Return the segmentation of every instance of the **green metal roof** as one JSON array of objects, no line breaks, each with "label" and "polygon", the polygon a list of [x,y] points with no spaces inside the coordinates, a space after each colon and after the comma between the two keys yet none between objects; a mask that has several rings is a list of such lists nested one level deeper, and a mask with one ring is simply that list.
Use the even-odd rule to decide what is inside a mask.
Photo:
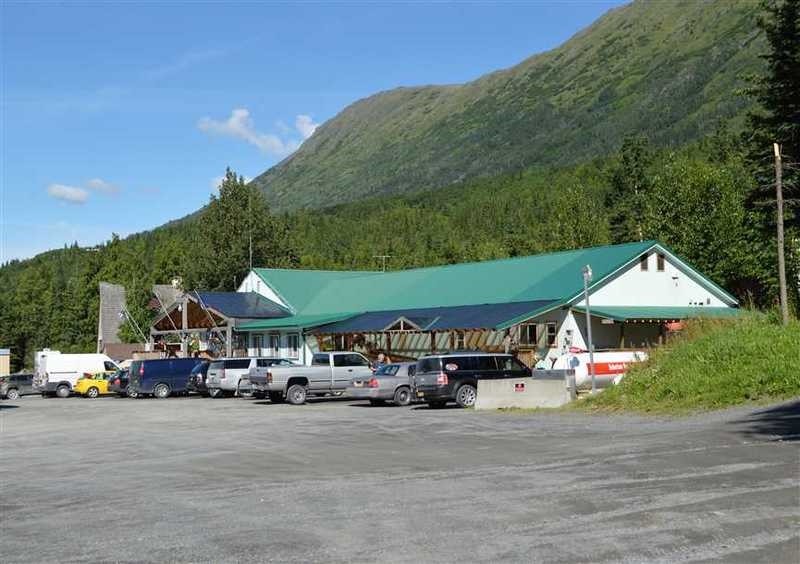
[{"label": "green metal roof", "polygon": [[318,315],[298,315],[281,318],[264,319],[242,324],[236,328],[241,331],[263,330],[270,329],[307,329],[334,322],[358,315],[358,312],[354,313],[345,313]]},{"label": "green metal roof", "polygon": [[567,300],[582,290],[582,267],[590,263],[598,282],[656,245],[653,240],[619,245],[598,247],[507,259],[378,273],[371,272],[256,269],[256,273],[299,314],[316,315],[347,311],[376,311],[407,308],[438,307],[543,300]]},{"label": "green metal roof", "polygon": [[[617,321],[640,320],[676,320],[701,317],[731,317],[741,315],[742,309],[727,307],[701,307],[635,306],[600,306],[594,307],[590,305],[590,312],[592,316],[600,317]],[[586,308],[577,305],[574,310],[584,313]]]},{"label": "green metal roof", "polygon": [[[254,272],[288,304],[297,313],[303,312],[307,307],[310,301],[322,291],[328,285],[339,280],[349,280],[355,278],[380,274],[372,271],[341,271],[255,268]],[[324,312],[341,311],[341,307],[328,309]]]}]

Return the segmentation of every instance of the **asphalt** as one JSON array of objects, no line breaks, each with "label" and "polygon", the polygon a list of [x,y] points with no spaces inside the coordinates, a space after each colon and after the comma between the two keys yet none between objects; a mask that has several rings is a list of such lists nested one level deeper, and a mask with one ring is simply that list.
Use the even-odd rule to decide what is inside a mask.
[{"label": "asphalt", "polygon": [[256,400],[187,398],[130,400],[115,398],[58,400],[26,397],[14,402],[0,401],[0,555],[2,562],[461,562],[799,562],[800,554],[800,400],[767,408],[744,408],[678,419],[550,413],[486,413],[455,409],[375,407],[349,401],[319,401],[299,408]]}]

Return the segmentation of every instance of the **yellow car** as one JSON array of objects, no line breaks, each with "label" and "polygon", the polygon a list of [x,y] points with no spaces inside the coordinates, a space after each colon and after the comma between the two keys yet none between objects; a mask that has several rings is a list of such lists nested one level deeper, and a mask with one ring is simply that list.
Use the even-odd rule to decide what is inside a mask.
[{"label": "yellow car", "polygon": [[93,398],[110,393],[108,389],[108,374],[102,373],[101,374],[87,375],[77,380],[76,384],[73,388],[73,392],[84,397]]}]

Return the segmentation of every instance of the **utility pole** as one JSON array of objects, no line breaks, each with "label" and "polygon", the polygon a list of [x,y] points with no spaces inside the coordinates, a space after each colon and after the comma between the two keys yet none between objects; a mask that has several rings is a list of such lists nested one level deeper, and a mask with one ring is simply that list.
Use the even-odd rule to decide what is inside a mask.
[{"label": "utility pole", "polygon": [[778,255],[778,265],[779,285],[780,305],[783,325],[788,325],[789,321],[787,290],[786,271],[785,267],[783,202],[782,179],[782,163],[779,143],[773,143],[775,166],[776,190],[777,214],[777,233]]},{"label": "utility pole", "polygon": [[378,258],[382,260],[382,272],[386,272],[386,261],[387,259],[392,257],[392,255],[374,255],[373,258]]},{"label": "utility pole", "polygon": [[591,325],[591,319],[588,287],[593,275],[591,267],[587,263],[582,271],[583,275],[584,289],[585,313],[587,333],[587,347],[589,354],[589,372],[591,379],[591,393],[596,395],[596,388],[595,367],[593,351],[593,345]]}]

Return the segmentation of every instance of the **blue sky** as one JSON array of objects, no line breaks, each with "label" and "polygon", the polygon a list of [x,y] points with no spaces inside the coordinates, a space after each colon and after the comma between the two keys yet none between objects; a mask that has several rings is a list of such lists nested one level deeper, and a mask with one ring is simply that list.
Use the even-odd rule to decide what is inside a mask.
[{"label": "blue sky", "polygon": [[0,261],[26,257],[76,240],[83,246],[105,241],[115,232],[124,235],[151,228],[194,211],[208,201],[215,181],[228,165],[246,177],[254,177],[285,157],[322,123],[356,100],[381,90],[406,85],[465,82],[560,44],[620,1],[469,3],[194,3],[190,2],[5,3],[1,6],[2,110],[0,213]]}]

